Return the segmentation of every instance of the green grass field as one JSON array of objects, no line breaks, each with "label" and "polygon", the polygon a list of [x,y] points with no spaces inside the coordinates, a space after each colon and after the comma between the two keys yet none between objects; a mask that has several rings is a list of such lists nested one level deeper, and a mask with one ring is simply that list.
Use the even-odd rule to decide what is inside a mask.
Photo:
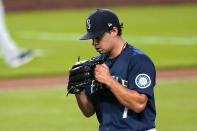
[{"label": "green grass field", "polygon": [[[18,77],[63,74],[67,73],[67,69],[73,65],[77,61],[77,57],[81,55],[81,59],[89,59],[97,54],[91,45],[91,41],[79,41],[80,36],[85,32],[85,19],[89,13],[96,9],[77,9],[75,10],[43,11],[12,13],[7,13],[6,18],[7,24],[12,36],[21,48],[27,48],[34,49],[37,56],[31,63],[17,69],[11,69],[5,66],[2,58],[0,61],[0,78]],[[146,52],[152,59],[158,69],[169,68],[176,68],[197,67],[197,25],[196,27],[197,19],[197,5],[179,5],[175,6],[150,6],[130,7],[110,8],[115,11],[119,17],[121,22],[124,22],[123,36],[125,40]]]},{"label": "green grass field", "polygon": [[[77,106],[75,99],[73,95],[65,96],[65,87],[58,87],[60,88],[40,89],[24,89],[5,91],[0,91],[0,130],[3,131],[47,131],[55,131],[59,130],[63,131],[77,131],[81,130],[88,131],[94,131],[98,130],[98,123],[95,116],[91,118],[86,118],[82,115]],[[159,82],[155,88],[155,95],[157,112],[157,116],[156,123],[158,131],[186,131],[190,130],[194,131],[197,130],[196,119],[197,121],[197,113],[196,115],[197,105],[196,101],[197,97],[196,95],[197,89],[197,83],[196,79],[189,79],[187,80],[183,80],[167,81]]]}]

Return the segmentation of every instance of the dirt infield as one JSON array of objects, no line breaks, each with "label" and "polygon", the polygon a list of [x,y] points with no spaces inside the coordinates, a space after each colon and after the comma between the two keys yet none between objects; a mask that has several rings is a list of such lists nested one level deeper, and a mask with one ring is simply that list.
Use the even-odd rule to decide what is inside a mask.
[{"label": "dirt infield", "polygon": [[[52,87],[65,86],[65,89],[68,81],[68,76],[64,75],[60,75],[62,76],[54,76],[42,77],[24,78],[6,79],[0,80],[0,89],[4,90],[11,89],[31,88],[43,88]],[[157,81],[160,80],[169,80],[178,79],[193,78],[197,78],[197,68],[192,68],[188,69],[184,69],[166,70],[158,70],[157,73]]]}]

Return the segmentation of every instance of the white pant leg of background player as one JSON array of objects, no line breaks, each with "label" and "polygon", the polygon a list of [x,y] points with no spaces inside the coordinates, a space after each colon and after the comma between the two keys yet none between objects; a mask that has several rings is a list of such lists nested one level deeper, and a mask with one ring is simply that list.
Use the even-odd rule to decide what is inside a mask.
[{"label": "white pant leg of background player", "polygon": [[5,61],[8,63],[18,56],[19,56],[20,53],[15,43],[11,38],[7,30],[5,22],[5,17],[3,4],[2,0],[0,0],[0,48],[2,49]]}]

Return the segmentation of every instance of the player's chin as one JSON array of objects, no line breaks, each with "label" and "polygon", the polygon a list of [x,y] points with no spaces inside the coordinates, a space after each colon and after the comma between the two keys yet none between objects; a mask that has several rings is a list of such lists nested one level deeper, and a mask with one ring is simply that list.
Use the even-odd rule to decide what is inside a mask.
[{"label": "player's chin", "polygon": [[104,54],[106,52],[104,50],[99,48],[100,49],[96,49],[96,51],[100,54]]},{"label": "player's chin", "polygon": [[101,54],[105,54],[107,53],[103,51],[101,51],[97,53]]}]

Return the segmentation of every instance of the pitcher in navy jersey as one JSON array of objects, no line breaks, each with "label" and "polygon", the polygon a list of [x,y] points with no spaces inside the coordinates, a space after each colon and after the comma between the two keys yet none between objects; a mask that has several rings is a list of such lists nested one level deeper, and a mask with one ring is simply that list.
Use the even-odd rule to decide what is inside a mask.
[{"label": "pitcher in navy jersey", "polygon": [[99,88],[92,87],[90,88],[85,88],[81,93],[76,95],[78,105],[82,112],[86,117],[90,117],[95,113],[100,124],[99,127],[99,131],[156,131],[155,126],[156,108],[155,110],[154,90],[156,74],[154,65],[150,58],[143,52],[139,49],[135,47],[124,41],[122,37],[121,38],[123,25],[119,21],[118,17],[113,11],[106,9],[98,9],[87,17],[86,22],[87,33],[81,37],[81,41],[82,40],[92,39],[92,43],[99,55],[92,59],[106,59],[105,63],[101,65],[97,65],[95,68],[95,79],[102,84]]}]

